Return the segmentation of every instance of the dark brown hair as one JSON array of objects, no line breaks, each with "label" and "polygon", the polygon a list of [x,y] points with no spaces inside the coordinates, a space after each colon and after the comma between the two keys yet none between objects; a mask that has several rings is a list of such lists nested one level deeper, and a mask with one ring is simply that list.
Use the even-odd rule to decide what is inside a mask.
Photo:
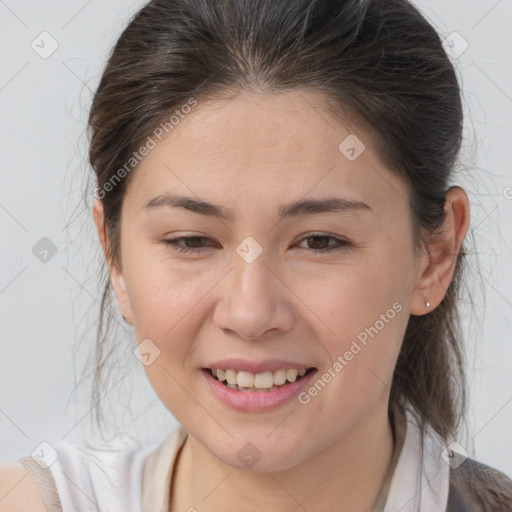
[{"label": "dark brown hair", "polygon": [[[381,160],[404,180],[411,192],[408,200],[414,228],[414,246],[419,252],[443,223],[445,198],[462,143],[463,113],[460,89],[455,70],[436,31],[410,2],[403,0],[157,0],[149,2],[133,17],[115,45],[96,92],[89,117],[90,145],[89,156],[103,203],[109,247],[108,257],[115,265],[120,262],[119,241],[121,204],[134,169],[112,187],[107,184],[161,123],[193,98],[199,101],[250,90],[269,94],[297,90],[321,94],[331,114],[373,134]],[[410,407],[445,440],[454,439],[466,412],[466,387],[461,332],[457,304],[466,247],[461,246],[454,275],[443,301],[427,315],[410,317],[393,378],[391,399],[403,407]],[[96,348],[96,400],[101,392],[101,371],[111,353],[108,336],[113,295],[106,270]]]}]

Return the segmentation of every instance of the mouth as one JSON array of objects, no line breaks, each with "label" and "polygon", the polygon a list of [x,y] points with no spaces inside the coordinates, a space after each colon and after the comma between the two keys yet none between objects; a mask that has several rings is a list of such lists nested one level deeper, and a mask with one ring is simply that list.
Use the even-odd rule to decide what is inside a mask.
[{"label": "mouth", "polygon": [[317,370],[314,366],[308,368],[286,369],[279,369],[272,371],[266,371],[258,373],[254,373],[247,371],[239,371],[229,368],[225,369],[217,368],[202,368],[202,371],[212,377],[226,387],[235,391],[240,391],[248,393],[262,393],[274,391],[288,386],[302,379]]}]

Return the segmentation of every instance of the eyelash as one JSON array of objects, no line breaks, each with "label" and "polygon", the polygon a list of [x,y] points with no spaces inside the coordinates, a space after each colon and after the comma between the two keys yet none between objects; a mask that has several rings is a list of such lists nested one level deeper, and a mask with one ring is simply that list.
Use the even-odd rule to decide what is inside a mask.
[{"label": "eyelash", "polygon": [[[323,249],[305,249],[307,253],[316,255],[329,252],[333,250],[337,250],[349,247],[353,244],[349,242],[330,235],[309,235],[302,238],[300,242],[308,239],[323,238],[332,239],[336,241],[336,243]],[[173,239],[167,239],[163,240],[163,243],[176,251],[182,253],[197,253],[202,251],[203,247],[197,248],[190,248],[179,244],[191,239],[200,239],[211,240],[207,237],[201,236],[190,236],[188,237],[180,237]]]}]

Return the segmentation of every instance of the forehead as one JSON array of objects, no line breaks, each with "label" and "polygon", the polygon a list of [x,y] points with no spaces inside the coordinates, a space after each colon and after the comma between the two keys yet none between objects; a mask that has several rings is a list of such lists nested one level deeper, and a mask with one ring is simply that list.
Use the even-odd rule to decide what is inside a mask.
[{"label": "forehead", "polygon": [[[279,94],[243,93],[234,97],[200,101],[143,159],[132,178],[126,199],[140,209],[150,199],[165,192],[193,195],[220,203],[230,203],[235,210],[237,204],[243,205],[248,195],[255,199],[260,210],[264,203],[282,203],[284,198],[295,199],[305,196],[323,196],[335,193],[344,197],[372,203],[378,208],[394,202],[407,200],[405,186],[395,173],[384,167],[377,155],[373,139],[367,133],[355,130],[329,113],[321,96],[302,91],[295,91]],[[354,160],[347,158],[345,141],[356,141],[358,153],[365,146],[359,157]]]}]

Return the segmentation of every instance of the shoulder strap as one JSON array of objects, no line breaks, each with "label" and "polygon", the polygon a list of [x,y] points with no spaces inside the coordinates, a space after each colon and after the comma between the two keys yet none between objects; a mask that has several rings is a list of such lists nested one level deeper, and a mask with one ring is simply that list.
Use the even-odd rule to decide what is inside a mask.
[{"label": "shoulder strap", "polygon": [[165,512],[169,511],[170,490],[174,469],[174,465],[180,450],[184,444],[188,434],[180,424],[168,434],[164,440],[149,453],[144,463],[142,482],[142,512]]},{"label": "shoulder strap", "polygon": [[30,456],[24,456],[17,460],[27,471],[32,478],[40,493],[47,512],[62,512],[62,508],[53,476],[49,468],[44,468],[39,464]]},{"label": "shoulder strap", "polygon": [[111,444],[107,446],[94,446],[87,443],[60,442],[53,445],[59,456],[54,461],[51,452],[43,452],[41,457],[24,456],[18,460],[30,473],[40,493],[47,512],[118,512],[123,511],[140,512],[142,466],[145,456],[151,447],[131,443]]}]

